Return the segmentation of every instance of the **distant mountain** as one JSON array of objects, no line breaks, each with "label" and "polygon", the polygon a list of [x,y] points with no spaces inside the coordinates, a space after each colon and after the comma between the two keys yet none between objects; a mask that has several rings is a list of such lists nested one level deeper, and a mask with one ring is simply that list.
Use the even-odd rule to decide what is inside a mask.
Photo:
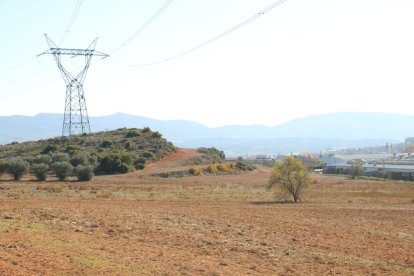
[{"label": "distant mountain", "polygon": [[[304,117],[273,127],[268,127],[260,125],[242,126],[235,125],[210,128],[194,122],[182,120],[160,120],[120,113],[99,117],[90,117],[92,131],[111,130],[124,127],[132,127],[141,128],[147,126],[154,130],[160,131],[165,137],[179,147],[187,147],[214,146],[223,150],[229,154],[280,153],[324,150],[328,148],[338,148],[376,146],[385,145],[386,142],[391,143],[401,142],[407,137],[414,136],[414,130],[410,128],[414,123],[414,116],[382,113],[370,113],[342,112]],[[62,121],[63,117],[61,114],[42,114],[34,116],[0,116],[0,145],[14,141],[25,141],[57,136],[61,134]]]}]

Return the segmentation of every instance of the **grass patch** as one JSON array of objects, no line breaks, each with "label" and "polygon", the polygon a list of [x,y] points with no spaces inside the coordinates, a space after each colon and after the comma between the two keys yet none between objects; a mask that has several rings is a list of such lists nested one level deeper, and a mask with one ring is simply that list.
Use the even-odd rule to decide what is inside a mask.
[{"label": "grass patch", "polygon": [[32,223],[26,226],[27,232],[30,228],[30,230],[35,231],[39,231],[48,230],[52,228],[51,225],[42,223]]},{"label": "grass patch", "polygon": [[98,267],[105,268],[117,266],[117,264],[115,264],[106,259],[98,257],[84,256],[77,256],[79,257],[75,257],[75,260],[81,264],[85,265],[89,267]]}]

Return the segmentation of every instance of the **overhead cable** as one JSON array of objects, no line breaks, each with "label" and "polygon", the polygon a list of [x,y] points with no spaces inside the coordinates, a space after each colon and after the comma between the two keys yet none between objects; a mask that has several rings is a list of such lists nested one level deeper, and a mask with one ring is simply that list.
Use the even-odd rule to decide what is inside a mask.
[{"label": "overhead cable", "polygon": [[15,95],[23,94],[36,88],[41,87],[56,81],[59,79],[55,77],[56,78],[52,78],[45,81],[29,87],[18,91],[8,95],[3,95],[5,96],[0,97],[0,99],[4,100],[5,99],[11,98],[17,96]]},{"label": "overhead cable", "polygon": [[112,54],[118,51],[125,46],[141,33],[152,23],[160,16],[163,12],[173,1],[174,0],[167,0],[146,22],[129,37],[126,41],[121,44],[111,52],[110,51],[109,55],[114,55]]},{"label": "overhead cable", "polygon": [[78,14],[80,8],[83,2],[83,0],[78,0],[76,4],[75,8],[70,19],[63,35],[61,39],[59,44],[61,45],[64,42],[72,27]]},{"label": "overhead cable", "polygon": [[30,62],[35,59],[37,58],[35,56],[31,58],[26,60],[13,65],[4,69],[5,70],[0,71],[0,74],[7,73],[5,72],[11,71],[17,68]]},{"label": "overhead cable", "polygon": [[45,71],[51,67],[49,66],[42,69],[38,70],[34,72],[12,80],[2,84],[0,84],[0,88],[4,87],[9,85],[20,81],[24,79],[29,78],[42,72]]},{"label": "overhead cable", "polygon": [[132,66],[149,66],[158,64],[170,61],[181,57],[195,51],[212,43],[226,36],[244,26],[248,24],[259,17],[264,15],[278,6],[287,1],[288,0],[278,0],[278,1],[251,17],[235,26],[216,36],[204,42],[189,49],[171,57],[167,58],[157,61],[145,64],[133,65],[129,65]]}]

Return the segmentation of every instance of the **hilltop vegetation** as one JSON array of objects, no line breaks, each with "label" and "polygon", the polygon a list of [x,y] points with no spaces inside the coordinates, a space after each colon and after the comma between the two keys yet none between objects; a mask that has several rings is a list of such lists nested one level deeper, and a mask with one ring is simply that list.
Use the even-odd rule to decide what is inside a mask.
[{"label": "hilltop vegetation", "polygon": [[[137,169],[143,169],[148,162],[155,162],[175,150],[173,144],[164,139],[160,133],[152,131],[149,127],[141,129],[134,128],[130,129],[125,128],[112,131],[97,132],[89,135],[77,135],[69,137],[58,137],[34,142],[14,143],[8,144],[0,147],[0,173],[6,171],[14,175],[15,180],[20,179],[22,173],[30,167],[35,176],[40,180],[44,180],[49,171],[53,171],[59,179],[63,180],[71,174],[76,173],[79,179],[89,180],[93,171],[96,174],[106,174],[125,173]],[[16,167],[18,169],[17,173],[13,173]]]},{"label": "hilltop vegetation", "polygon": [[220,163],[224,162],[224,161],[226,157],[223,151],[221,151],[213,147],[211,148],[201,147],[196,150],[201,154],[200,156],[189,159],[183,160],[180,164],[184,166],[189,165],[204,165]]}]

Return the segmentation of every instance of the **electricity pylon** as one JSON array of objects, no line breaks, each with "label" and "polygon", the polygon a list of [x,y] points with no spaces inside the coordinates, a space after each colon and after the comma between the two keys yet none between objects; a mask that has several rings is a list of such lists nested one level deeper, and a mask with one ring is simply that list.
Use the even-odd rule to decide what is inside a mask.
[{"label": "electricity pylon", "polygon": [[[97,38],[91,43],[87,49],[76,49],[60,48],[45,34],[46,40],[50,49],[38,55],[51,54],[54,58],[65,82],[66,86],[66,90],[65,107],[63,125],[62,136],[70,136],[76,134],[87,134],[91,132],[84,94],[83,87],[83,83],[91,61],[93,56],[100,56],[105,59],[108,55],[94,50],[97,42]],[[68,55],[73,57],[82,56],[86,57],[84,67],[77,75],[73,75],[62,66],[61,55]]]}]

